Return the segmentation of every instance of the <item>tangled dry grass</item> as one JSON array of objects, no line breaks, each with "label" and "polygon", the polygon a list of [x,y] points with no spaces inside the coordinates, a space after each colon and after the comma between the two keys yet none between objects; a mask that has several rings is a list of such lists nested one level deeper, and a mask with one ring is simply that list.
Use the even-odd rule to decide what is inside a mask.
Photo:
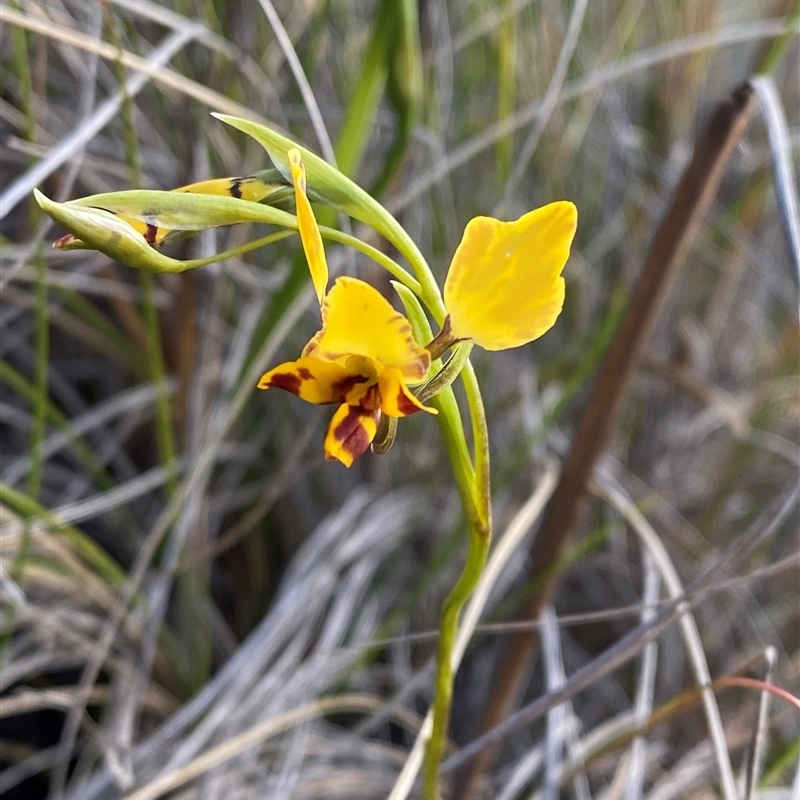
[{"label": "tangled dry grass", "polygon": [[[51,251],[55,230],[29,198],[34,185],[59,199],[131,186],[167,188],[212,176],[244,174],[267,167],[264,152],[208,116],[214,110],[270,121],[324,154],[335,144],[353,97],[375,13],[373,4],[268,1],[152,4],[149,0],[24,0],[2,6],[0,362],[1,791],[7,798],[304,798],[402,798],[418,792],[408,771],[430,694],[438,609],[463,560],[464,524],[443,449],[426,420],[408,419],[389,455],[365,457],[350,471],[323,463],[320,444],[325,412],[252,387],[266,367],[297,351],[315,326],[294,240],[179,277],[142,275],[97,253]],[[759,679],[800,694],[797,483],[800,464],[796,183],[800,104],[796,2],[730,0],[678,4],[643,0],[458,2],[419,3],[424,93],[402,166],[381,195],[443,276],[466,219],[483,212],[511,217],[557,197],[573,198],[581,212],[565,311],[555,329],[531,346],[475,361],[490,417],[497,543],[482,591],[463,623],[463,656],[456,687],[447,790],[465,786],[463,754],[498,700],[497,679],[518,630],[540,630],[540,656],[525,673],[518,706],[528,712],[472,784],[475,798],[800,798],[800,723],[796,706],[738,680]],[[756,106],[646,347],[607,447],[593,472],[589,502],[548,579],[534,560],[538,524],[581,420],[597,373],[703,122],[734,86],[764,70]],[[356,178],[372,186],[404,123],[391,97],[379,107]],[[237,227],[206,233],[177,245],[182,256],[208,255],[258,235]],[[536,619],[520,618],[531,592],[555,575],[557,589]],[[350,253],[328,248],[333,270],[370,270]]]}]

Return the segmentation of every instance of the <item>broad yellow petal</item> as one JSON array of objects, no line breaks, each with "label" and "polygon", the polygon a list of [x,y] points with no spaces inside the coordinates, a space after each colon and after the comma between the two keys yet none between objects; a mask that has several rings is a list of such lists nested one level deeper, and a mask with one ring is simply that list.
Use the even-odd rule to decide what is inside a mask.
[{"label": "broad yellow petal", "polygon": [[309,200],[306,194],[306,186],[305,171],[299,150],[293,148],[288,154],[295,194],[298,229],[319,303],[322,304],[328,280],[328,269],[321,235]]},{"label": "broad yellow petal", "polygon": [[409,390],[403,380],[401,372],[395,368],[387,368],[380,373],[378,381],[380,396],[380,410],[389,417],[402,417],[423,410],[434,414],[438,413],[436,409],[424,406]]},{"label": "broad yellow petal", "polygon": [[469,222],[452,261],[444,287],[444,298],[454,336],[471,340],[488,350],[499,350],[516,347],[536,339],[552,327],[563,306],[565,286],[561,273],[568,258],[577,223],[577,209],[571,202],[559,201],[531,211],[514,222],[504,222],[488,217],[476,217]]},{"label": "broad yellow petal", "polygon": [[349,468],[356,459],[366,451],[376,434],[380,412],[366,410],[358,406],[343,404],[338,408],[333,417],[327,431],[324,443],[324,451],[327,460],[338,460]]},{"label": "broad yellow petal", "polygon": [[322,308],[322,329],[307,345],[302,354],[344,364],[356,355],[370,360],[376,365],[378,373],[387,368],[398,369],[405,381],[419,381],[426,375],[430,362],[429,352],[415,342],[409,321],[401,314],[372,286],[355,278],[339,277],[325,297]]},{"label": "broad yellow petal", "polygon": [[311,357],[302,357],[297,360],[279,365],[263,375],[258,384],[259,389],[281,388],[313,404],[341,403],[346,402],[357,404],[367,396],[377,394],[374,389],[378,383],[374,374],[357,372],[343,365]]}]

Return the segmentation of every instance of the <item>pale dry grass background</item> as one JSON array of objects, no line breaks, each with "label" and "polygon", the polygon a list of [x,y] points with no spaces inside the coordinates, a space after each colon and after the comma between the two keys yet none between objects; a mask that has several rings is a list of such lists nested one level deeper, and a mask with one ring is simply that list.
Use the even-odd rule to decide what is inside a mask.
[{"label": "pale dry grass background", "polygon": [[[165,188],[211,176],[242,174],[266,167],[265,153],[208,116],[212,109],[269,119],[319,151],[336,138],[374,16],[371,4],[87,2],[4,4],[2,32],[2,265],[0,443],[3,647],[0,791],[10,797],[117,798],[171,796],[185,798],[387,798],[395,787],[430,699],[431,659],[439,604],[460,570],[464,533],[449,468],[430,420],[408,419],[388,456],[366,456],[350,471],[324,464],[320,446],[328,412],[252,388],[261,370],[296,353],[315,327],[294,240],[198,272],[148,281],[98,254],[49,250],[57,232],[31,205],[33,185],[58,198],[128,187],[140,168],[142,186]],[[540,514],[526,502],[566,451],[589,383],[699,128],[712,106],[758,68],[794,2],[449,2],[420,4],[426,74],[423,119],[415,128],[405,166],[382,198],[408,228],[442,278],[466,220],[481,212],[511,216],[560,196],[575,199],[581,214],[564,315],[545,339],[516,351],[475,357],[489,412],[498,534],[509,528],[507,563],[492,577],[488,605],[458,674],[452,733],[457,748],[476,736],[492,673],[523,590],[527,548]],[[788,204],[772,174],[782,156],[797,162],[800,102],[797,35],[772,76],[789,138],[779,146],[758,113],[734,159],[633,387],[616,440],[596,476],[592,500],[554,602],[542,617],[543,651],[525,699],[554,692],[720,558],[772,501],[796,485],[800,465],[797,282],[781,216]],[[673,625],[640,655],[513,735],[483,789],[487,798],[720,797],[720,762],[729,759],[743,796],[746,754],[757,728],[765,734],[757,798],[800,797],[798,711],[773,697],[759,727],[757,691],[727,688],[715,695],[727,748],[713,749],[702,704],[690,691],[708,675],[765,676],[799,694],[797,506],[734,574],[720,574],[693,616]],[[388,104],[379,113],[358,178],[369,187],[392,140],[395,118]],[[239,229],[205,234],[180,246],[179,253],[205,255],[256,234]],[[348,254],[329,247],[331,266],[384,280]],[[638,739],[614,739],[654,711],[664,716]],[[165,461],[166,420],[174,433],[175,461]]]}]

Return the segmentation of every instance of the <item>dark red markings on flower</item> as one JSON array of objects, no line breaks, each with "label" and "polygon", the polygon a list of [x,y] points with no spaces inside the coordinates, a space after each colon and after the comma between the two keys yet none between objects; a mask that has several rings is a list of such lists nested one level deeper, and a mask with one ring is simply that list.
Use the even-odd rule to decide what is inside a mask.
[{"label": "dark red markings on flower", "polygon": [[[402,324],[397,327],[398,333],[405,337],[405,342],[409,350],[417,350],[419,346],[414,338],[410,323],[398,312],[391,321],[402,320]],[[419,366],[419,377],[422,378],[427,371],[430,364],[430,357],[423,347],[423,353],[417,355],[416,360]]]},{"label": "dark red markings on flower", "polygon": [[300,367],[297,369],[297,373],[302,380],[309,380],[313,379],[313,375],[309,369],[305,367]]},{"label": "dark red markings on flower", "polygon": [[146,222],[146,229],[144,235],[145,241],[151,246],[155,247],[157,238],[158,230],[157,226]]},{"label": "dark red markings on flower", "polygon": [[301,377],[292,373],[276,373],[271,376],[269,380],[268,386],[282,389],[295,395],[299,395],[300,386],[302,382]]},{"label": "dark red markings on flower", "polygon": [[404,415],[412,414],[420,410],[418,406],[412,402],[404,392],[398,390],[396,401],[398,409]]},{"label": "dark red markings on flower", "polygon": [[370,377],[359,375],[351,375],[331,384],[331,390],[333,395],[343,401],[345,400],[348,393],[356,386],[369,381]]},{"label": "dark red markings on flower", "polygon": [[380,407],[380,393],[378,383],[369,388],[359,402],[360,406],[366,410],[371,411],[377,411]]},{"label": "dark red markings on flower", "polygon": [[242,196],[241,188],[242,182],[246,179],[242,177],[236,177],[231,179],[230,184],[228,191],[231,196],[240,200]]},{"label": "dark red markings on flower", "polygon": [[361,456],[368,448],[372,440],[370,432],[366,430],[363,424],[363,418],[371,416],[377,421],[379,415],[378,412],[366,412],[358,406],[348,406],[347,416],[337,424],[333,431],[334,438],[341,443],[342,449],[351,455],[354,460]]}]

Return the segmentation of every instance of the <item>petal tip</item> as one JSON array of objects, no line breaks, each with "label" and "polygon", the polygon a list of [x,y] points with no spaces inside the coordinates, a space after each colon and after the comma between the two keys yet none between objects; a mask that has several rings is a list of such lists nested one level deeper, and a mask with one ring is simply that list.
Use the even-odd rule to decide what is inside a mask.
[{"label": "petal tip", "polygon": [[359,407],[343,404],[337,410],[331,420],[324,442],[324,451],[327,460],[337,460],[348,467],[368,449],[376,434],[379,416],[379,412],[369,411]]}]

